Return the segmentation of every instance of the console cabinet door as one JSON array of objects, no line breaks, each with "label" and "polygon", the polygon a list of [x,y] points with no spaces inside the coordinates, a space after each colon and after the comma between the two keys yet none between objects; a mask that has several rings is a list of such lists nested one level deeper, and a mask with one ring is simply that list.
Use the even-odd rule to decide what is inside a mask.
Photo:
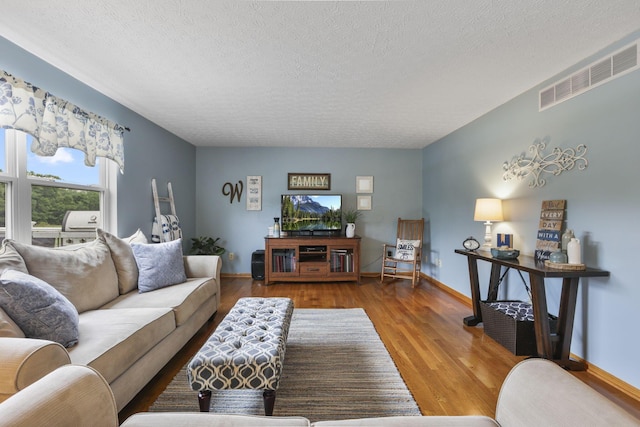
[{"label": "console cabinet door", "polygon": [[359,281],[359,256],[358,241],[348,245],[339,245],[331,246],[329,253],[329,276],[335,279],[343,277]]},{"label": "console cabinet door", "polygon": [[297,258],[298,259],[298,245],[278,245],[271,248],[267,251],[269,276],[273,278],[285,278],[299,275]]}]

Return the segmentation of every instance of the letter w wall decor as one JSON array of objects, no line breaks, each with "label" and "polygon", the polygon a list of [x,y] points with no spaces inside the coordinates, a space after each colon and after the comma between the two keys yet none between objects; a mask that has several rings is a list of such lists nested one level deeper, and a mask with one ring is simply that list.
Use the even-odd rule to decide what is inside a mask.
[{"label": "letter w wall decor", "polygon": [[230,196],[230,204],[233,204],[233,199],[237,197],[237,201],[240,202],[243,189],[243,183],[240,179],[237,184],[233,185],[232,183],[228,182],[223,185],[222,190],[222,194],[225,196]]}]

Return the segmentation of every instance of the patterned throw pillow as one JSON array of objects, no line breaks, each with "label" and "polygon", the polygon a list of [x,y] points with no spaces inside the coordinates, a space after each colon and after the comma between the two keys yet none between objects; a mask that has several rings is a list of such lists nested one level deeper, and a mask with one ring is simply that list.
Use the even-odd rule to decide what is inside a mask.
[{"label": "patterned throw pillow", "polygon": [[416,247],[419,247],[420,243],[420,240],[411,240],[397,239],[396,245],[396,249],[395,258],[407,261],[413,261],[415,258]]},{"label": "patterned throw pillow", "polygon": [[176,284],[186,281],[182,249],[182,240],[178,239],[170,242],[154,244],[131,243],[131,245],[139,272],[138,281],[138,291],[142,293],[151,291]]},{"label": "patterned throw pillow", "polygon": [[53,287],[40,279],[15,270],[5,270],[0,276],[0,306],[13,320],[28,338],[44,339],[57,342],[66,347],[70,347],[78,343],[79,333],[79,317],[76,309],[71,302]]}]

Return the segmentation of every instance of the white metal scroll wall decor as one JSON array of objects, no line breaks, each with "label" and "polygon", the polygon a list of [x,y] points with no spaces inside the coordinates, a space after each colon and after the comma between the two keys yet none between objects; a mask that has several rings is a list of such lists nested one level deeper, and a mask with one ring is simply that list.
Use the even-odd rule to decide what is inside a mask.
[{"label": "white metal scroll wall decor", "polygon": [[549,153],[543,153],[549,141],[548,137],[541,140],[537,138],[528,150],[534,155],[530,158],[526,158],[525,154],[515,157],[509,162],[503,163],[503,180],[508,181],[515,179],[522,180],[531,175],[530,188],[541,187],[545,185],[546,181],[540,174],[547,173],[557,176],[563,172],[571,170],[575,167],[579,170],[583,170],[587,168],[588,164],[588,160],[584,157],[587,151],[586,145],[581,144],[574,148],[563,149],[556,147]]}]

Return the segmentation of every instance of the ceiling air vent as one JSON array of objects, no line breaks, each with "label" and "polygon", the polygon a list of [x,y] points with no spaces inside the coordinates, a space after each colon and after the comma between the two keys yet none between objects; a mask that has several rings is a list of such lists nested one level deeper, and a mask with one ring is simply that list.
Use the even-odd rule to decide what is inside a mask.
[{"label": "ceiling air vent", "polygon": [[589,68],[575,74],[571,76],[571,81],[572,89],[574,93],[584,90],[588,88],[590,84],[590,78]]},{"label": "ceiling air vent", "polygon": [[591,81],[591,85],[595,85],[608,79],[612,76],[611,65],[611,58],[607,58],[607,59],[596,64],[590,67]]},{"label": "ceiling air vent", "polygon": [[572,94],[571,87],[571,79],[569,78],[562,81],[555,85],[555,100],[558,101],[563,99],[566,98]]},{"label": "ceiling air vent", "polygon": [[638,65],[638,51],[636,45],[634,45],[612,56],[613,75],[616,75],[620,73],[633,68]]},{"label": "ceiling air vent", "polygon": [[611,55],[601,59],[591,64],[585,68],[573,74],[567,78],[560,80],[545,88],[539,92],[539,110],[541,111],[589,90],[594,87],[609,81],[628,72],[638,69],[638,49],[639,43],[637,41],[631,45],[624,48]]}]

